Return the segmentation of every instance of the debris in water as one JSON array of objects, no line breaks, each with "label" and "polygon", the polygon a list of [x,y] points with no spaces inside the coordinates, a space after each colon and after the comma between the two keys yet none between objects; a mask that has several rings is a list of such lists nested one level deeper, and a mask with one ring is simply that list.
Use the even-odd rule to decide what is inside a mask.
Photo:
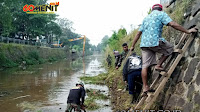
[{"label": "debris in water", "polygon": [[118,89],[117,91],[122,91],[122,89]]},{"label": "debris in water", "polygon": [[12,99],[14,100],[22,98],[29,97],[31,95],[24,95],[26,96],[22,96]]}]

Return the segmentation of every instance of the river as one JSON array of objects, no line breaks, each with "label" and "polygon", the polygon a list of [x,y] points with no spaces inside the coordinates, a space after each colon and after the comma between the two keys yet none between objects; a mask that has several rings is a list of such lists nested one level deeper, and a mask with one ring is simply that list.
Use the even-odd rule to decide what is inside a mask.
[{"label": "river", "polygon": [[[73,61],[65,59],[57,62],[38,65],[34,65],[30,66],[25,69],[19,68],[5,69],[7,70],[0,71],[0,112],[64,112],[66,108],[67,103],[66,103],[68,95],[70,88],[74,87],[76,82],[80,80],[79,77],[84,75],[89,76],[94,76],[107,71],[102,67],[102,62],[103,58],[99,55],[92,55],[94,56],[89,56],[84,59],[77,59]],[[110,106],[103,106],[104,105],[110,105],[110,101],[109,100],[105,101],[95,101],[101,105],[102,105],[100,109],[93,111],[94,112],[110,112],[112,111]],[[108,95],[108,88],[109,87],[105,86],[86,84],[85,87],[86,88],[98,89],[106,92],[104,93]]]}]

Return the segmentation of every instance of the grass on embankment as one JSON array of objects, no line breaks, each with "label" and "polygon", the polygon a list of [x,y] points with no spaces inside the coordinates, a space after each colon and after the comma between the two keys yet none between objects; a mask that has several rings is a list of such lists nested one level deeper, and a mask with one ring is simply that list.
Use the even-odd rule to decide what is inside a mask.
[{"label": "grass on embankment", "polygon": [[62,49],[42,48],[44,47],[31,46],[27,45],[13,44],[9,43],[11,44],[0,43],[0,68],[9,68],[13,67],[20,66],[39,64],[46,62],[50,62],[65,58],[63,57],[66,57],[66,51],[65,51]]},{"label": "grass on embankment", "polygon": [[[79,78],[85,82],[85,83],[94,84],[99,84],[101,85],[106,84],[109,88],[111,96],[111,100],[114,111],[121,110],[127,110],[131,107],[130,102],[131,104],[131,97],[128,93],[127,91],[123,91],[124,87],[125,89],[125,84],[123,81],[122,76],[120,71],[114,69],[110,69],[108,73],[99,74],[99,75],[91,77],[85,76]],[[88,95],[88,97],[86,100],[85,104],[88,106],[90,106],[86,108],[94,110],[100,108],[96,102],[95,101],[95,100],[102,99],[107,99],[108,97],[103,94],[98,94],[101,92],[90,90],[91,91],[86,90]]]},{"label": "grass on embankment", "polygon": [[118,70],[113,69],[109,69],[108,74],[108,76],[106,80],[107,83],[106,83],[109,88],[111,96],[111,100],[114,112],[115,111],[120,111],[124,110],[128,111],[133,105],[131,105],[131,95],[129,95],[128,91],[124,91],[125,87],[126,87],[124,82],[123,80],[122,73]]},{"label": "grass on embankment", "polygon": [[89,76],[84,76],[80,77],[81,80],[88,84],[95,84],[104,85],[105,83],[105,79],[107,78],[107,74],[105,73],[101,73],[103,74],[100,74],[96,76],[91,77]]},{"label": "grass on embankment", "polygon": [[86,106],[88,110],[95,110],[101,107],[101,106],[94,101],[98,100],[104,100],[108,99],[108,95],[107,97],[106,95],[101,93],[101,91],[94,89],[86,89],[86,91],[88,98],[86,98],[85,103]]}]

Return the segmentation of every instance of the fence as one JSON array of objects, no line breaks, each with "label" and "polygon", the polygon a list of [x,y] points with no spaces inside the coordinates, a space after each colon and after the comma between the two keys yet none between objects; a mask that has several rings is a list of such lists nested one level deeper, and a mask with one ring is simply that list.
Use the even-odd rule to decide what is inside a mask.
[{"label": "fence", "polygon": [[25,40],[17,39],[13,38],[5,37],[0,36],[0,42],[8,43],[12,43],[21,44],[28,45],[41,46],[49,46],[46,44],[41,42],[37,42],[34,40]]}]

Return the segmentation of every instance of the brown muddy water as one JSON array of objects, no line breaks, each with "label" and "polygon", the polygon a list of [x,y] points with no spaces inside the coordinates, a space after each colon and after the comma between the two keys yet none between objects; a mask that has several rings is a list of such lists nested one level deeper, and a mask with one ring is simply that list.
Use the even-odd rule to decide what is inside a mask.
[{"label": "brown muddy water", "polygon": [[[0,112],[64,112],[66,108],[67,103],[66,103],[68,95],[70,88],[74,87],[76,82],[80,80],[79,77],[84,75],[89,76],[94,76],[107,71],[102,67],[102,62],[103,58],[99,55],[94,55],[92,56],[87,56],[84,60],[80,59],[73,60],[64,60],[57,62],[30,66],[24,70],[17,68],[9,69],[0,71]],[[92,112],[112,112],[111,106],[103,106],[106,105],[110,105],[110,100],[99,100],[95,102],[102,106],[101,108]],[[86,88],[98,89],[102,91],[105,91],[104,94],[108,94],[108,86],[92,85],[86,84],[85,87]],[[88,109],[87,112],[90,112]]]}]

